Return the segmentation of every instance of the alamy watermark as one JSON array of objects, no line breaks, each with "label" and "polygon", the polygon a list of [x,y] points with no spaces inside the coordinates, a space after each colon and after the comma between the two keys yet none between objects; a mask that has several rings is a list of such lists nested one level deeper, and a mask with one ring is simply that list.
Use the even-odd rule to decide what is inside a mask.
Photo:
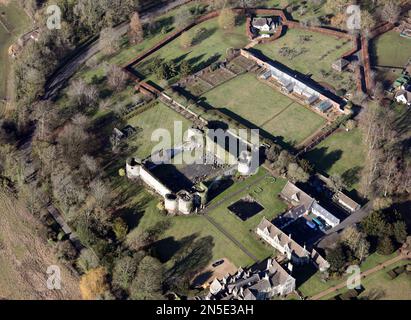
[{"label": "alamy watermark", "polygon": [[360,289],[361,287],[361,270],[359,266],[357,265],[351,265],[347,268],[346,273],[351,275],[347,278],[346,285],[348,289]]},{"label": "alamy watermark", "polygon": [[359,5],[351,5],[347,7],[346,12],[348,17],[347,20],[347,28],[350,30],[360,30],[361,28],[361,10]]},{"label": "alamy watermark", "polygon": [[245,166],[249,167],[251,171],[255,172],[259,165],[259,129],[231,129],[227,130],[219,129],[209,129],[205,131],[191,128],[184,131],[182,121],[174,121],[173,133],[164,128],[160,128],[153,131],[151,137],[151,141],[158,142],[153,148],[151,154],[151,161],[155,164],[210,164],[210,162],[216,161],[220,164],[229,165],[236,165],[240,162]]},{"label": "alamy watermark", "polygon": [[48,16],[47,18],[46,25],[49,30],[52,30],[61,29],[61,19],[62,13],[60,7],[57,5],[51,5],[47,7],[46,12]]},{"label": "alamy watermark", "polygon": [[48,267],[46,272],[49,275],[46,282],[47,288],[50,290],[61,290],[61,271],[59,266],[55,265],[52,265]]}]

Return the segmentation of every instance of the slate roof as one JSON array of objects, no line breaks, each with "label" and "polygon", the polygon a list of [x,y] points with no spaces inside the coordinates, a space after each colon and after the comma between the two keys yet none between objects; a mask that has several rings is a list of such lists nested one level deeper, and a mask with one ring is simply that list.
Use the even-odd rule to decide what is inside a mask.
[{"label": "slate roof", "polygon": [[313,261],[319,268],[320,269],[327,269],[331,266],[330,265],[327,260],[320,255],[315,249],[313,249],[311,255],[311,257]]},{"label": "slate roof", "polygon": [[304,208],[308,211],[311,206],[315,200],[306,193],[289,181],[286,184],[280,194],[283,198],[295,206],[304,206]]},{"label": "slate roof", "polygon": [[258,224],[257,229],[264,230],[266,227],[268,231],[271,238],[273,239],[277,236],[281,246],[285,247],[287,244],[290,249],[293,252],[299,257],[301,258],[309,256],[309,252],[301,246],[295,241],[278,228],[265,218],[263,218],[259,225]]},{"label": "slate roof", "polygon": [[253,26],[256,27],[262,27],[266,25],[270,26],[273,22],[273,20],[272,18],[268,18],[261,17],[257,18],[253,18],[252,23]]},{"label": "slate roof", "polygon": [[403,90],[401,90],[397,92],[396,97],[403,95],[405,95],[403,96],[407,99],[406,100],[408,103],[411,102],[411,92],[409,91]]},{"label": "slate roof", "polygon": [[313,213],[325,219],[327,223],[331,222],[335,225],[334,226],[339,224],[340,222],[340,220],[333,215],[321,206],[318,203],[314,202],[311,208]]},{"label": "slate roof", "polygon": [[360,205],[349,197],[345,195],[345,194],[340,191],[336,194],[336,198],[339,200],[348,207],[354,211],[361,207],[360,206]]},{"label": "slate roof", "polygon": [[237,273],[233,275],[229,275],[225,282],[214,279],[210,286],[210,291],[204,298],[208,300],[214,299],[221,300],[229,300],[233,299],[248,300],[256,300],[265,299],[271,296],[273,288],[283,284],[291,277],[287,271],[279,263],[273,259],[266,259],[266,260],[250,268],[245,271],[241,268],[238,269]]},{"label": "slate roof", "polygon": [[349,63],[350,62],[343,58],[337,60],[333,63],[333,67],[335,67],[341,70],[345,68]]}]

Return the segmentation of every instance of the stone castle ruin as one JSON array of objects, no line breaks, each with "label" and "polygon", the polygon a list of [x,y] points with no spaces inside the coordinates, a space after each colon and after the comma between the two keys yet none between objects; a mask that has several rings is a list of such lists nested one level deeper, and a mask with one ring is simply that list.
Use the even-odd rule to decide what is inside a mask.
[{"label": "stone castle ruin", "polygon": [[[170,214],[179,214],[188,215],[203,209],[207,205],[209,188],[217,184],[219,180],[237,173],[243,175],[250,175],[255,173],[259,165],[259,146],[254,145],[229,130],[217,133],[210,129],[202,130],[190,128],[182,144],[166,150],[162,149],[154,153],[149,157],[143,160],[133,157],[128,159],[126,163],[126,171],[128,179],[140,179],[151,189],[163,198],[165,210]],[[190,162],[184,161],[185,155],[190,156],[195,153]]]}]

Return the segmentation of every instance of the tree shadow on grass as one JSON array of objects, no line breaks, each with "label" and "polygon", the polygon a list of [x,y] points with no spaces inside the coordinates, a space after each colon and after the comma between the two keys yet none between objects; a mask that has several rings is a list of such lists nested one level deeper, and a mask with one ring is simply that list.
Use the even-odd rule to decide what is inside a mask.
[{"label": "tree shadow on grass", "polygon": [[191,52],[186,52],[185,54],[178,56],[180,57],[175,58],[172,60],[174,64],[178,65],[180,63],[184,60],[186,59],[186,58],[190,53]]},{"label": "tree shadow on grass", "polygon": [[217,30],[218,29],[214,27],[214,28],[207,29],[205,28],[200,28],[196,30],[195,29],[195,33],[193,41],[193,45],[197,45],[199,44],[213,35]]},{"label": "tree shadow on grass", "polygon": [[199,234],[194,233],[194,234],[184,237],[180,240],[177,240],[173,237],[168,237],[157,241],[153,243],[152,248],[153,252],[162,263],[165,263],[172,259],[175,254],[186,247],[191,243],[195,241]]},{"label": "tree shadow on grass", "polygon": [[405,108],[404,110],[395,122],[396,131],[400,134],[406,134],[410,132],[411,132],[411,109],[409,108]]},{"label": "tree shadow on grass", "polygon": [[213,274],[213,272],[209,270],[204,272],[203,272],[196,276],[192,282],[192,286],[195,288],[200,286],[206,282]]},{"label": "tree shadow on grass", "polygon": [[143,208],[138,208],[132,207],[134,208],[125,208],[118,211],[117,214],[124,219],[124,220],[127,224],[129,230],[131,230],[137,227],[138,226],[141,219],[144,215],[144,210],[140,210]]},{"label": "tree shadow on grass", "polygon": [[313,277],[317,270],[315,266],[310,263],[303,266],[294,266],[293,271],[293,275],[296,279],[296,287],[298,288],[312,277]]},{"label": "tree shadow on grass", "polygon": [[195,71],[197,71],[205,68],[216,62],[220,59],[221,55],[222,54],[214,54],[214,55],[208,58],[208,59],[201,62],[197,64],[194,68]]},{"label": "tree shadow on grass", "polygon": [[343,173],[342,173],[341,177],[345,185],[350,187],[356,184],[360,181],[360,175],[362,168],[363,167],[357,166],[347,170]]},{"label": "tree shadow on grass", "polygon": [[308,157],[312,163],[314,163],[316,167],[320,170],[324,172],[327,172],[337,161],[341,159],[343,152],[342,150],[335,150],[328,153],[328,147],[320,147],[322,148],[317,148],[310,151],[308,155]]},{"label": "tree shadow on grass", "polygon": [[191,281],[195,275],[202,271],[212,260],[212,251],[215,244],[212,236],[205,236],[194,241],[190,241],[187,246],[180,249],[175,255],[173,259],[175,261],[173,266],[166,274],[166,286],[171,289],[175,288],[178,290],[186,290],[191,285]]}]

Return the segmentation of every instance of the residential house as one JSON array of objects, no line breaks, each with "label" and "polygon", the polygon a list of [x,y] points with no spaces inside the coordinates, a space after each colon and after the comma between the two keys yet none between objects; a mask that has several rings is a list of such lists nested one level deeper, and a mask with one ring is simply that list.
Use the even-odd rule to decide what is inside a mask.
[{"label": "residential house", "polygon": [[311,260],[314,265],[322,272],[326,271],[330,266],[329,262],[324,258],[314,249],[313,248],[311,255]]},{"label": "residential house", "polygon": [[395,95],[395,99],[398,103],[405,104],[409,106],[411,106],[411,91],[405,90],[399,90]]},{"label": "residential house", "polygon": [[281,197],[288,202],[294,207],[303,206],[306,214],[311,213],[322,218],[332,227],[334,227],[340,223],[340,220],[334,216],[319,204],[316,200],[300,189],[295,185],[289,181],[288,182],[283,189],[280,194]]},{"label": "residential house", "polygon": [[273,20],[272,18],[264,17],[254,17],[252,21],[252,26],[258,30],[266,32],[271,31],[274,25]]},{"label": "residential house", "polygon": [[273,224],[264,217],[256,229],[256,233],[264,240],[277,250],[282,254],[286,256],[292,263],[296,265],[300,265],[308,263],[310,258],[310,252],[306,248],[301,246],[295,241],[291,237],[291,235],[287,235],[280,229]]},{"label": "residential house", "polygon": [[210,285],[208,294],[202,299],[209,300],[264,300],[269,299],[276,295],[285,295],[289,294],[295,290],[295,279],[276,261],[270,258],[250,268],[246,269],[239,268],[234,275],[227,275],[221,279],[215,278]]},{"label": "residential house", "polygon": [[312,262],[321,272],[326,271],[329,267],[329,263],[314,249],[310,252],[304,247],[300,245],[289,236],[288,236],[282,231],[264,217],[256,229],[256,233],[264,240],[276,249],[281,253],[286,255],[288,260],[290,260],[293,264],[298,265],[306,264]]}]

